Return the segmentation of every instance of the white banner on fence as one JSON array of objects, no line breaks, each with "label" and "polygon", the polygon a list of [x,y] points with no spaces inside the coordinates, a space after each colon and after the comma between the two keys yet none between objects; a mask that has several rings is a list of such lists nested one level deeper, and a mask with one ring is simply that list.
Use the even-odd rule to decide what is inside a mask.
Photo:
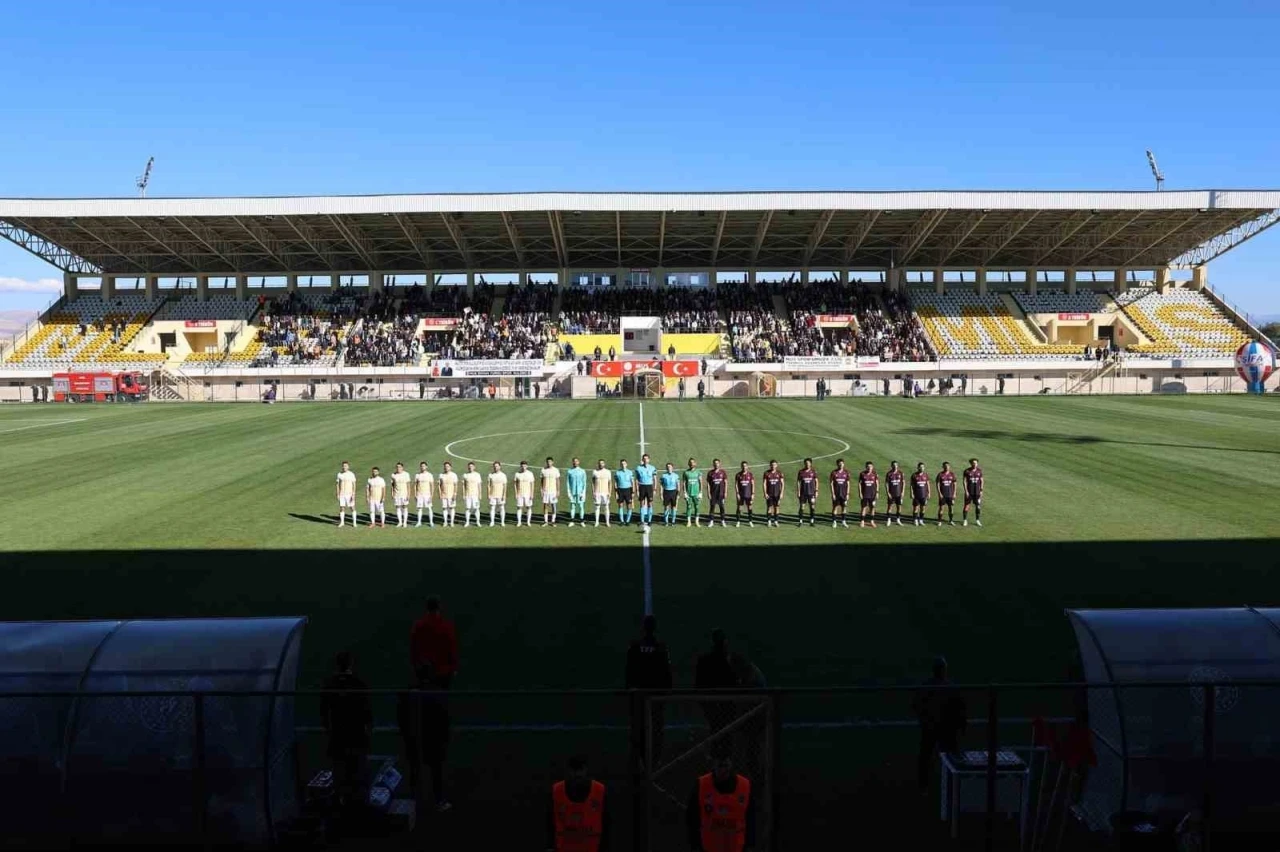
[{"label": "white banner on fence", "polygon": [[492,359],[488,360],[444,360],[433,362],[431,370],[433,376],[440,376],[447,366],[452,369],[452,376],[471,378],[496,377],[532,377],[541,376],[545,365],[542,360],[530,359]]},{"label": "white banner on fence", "polygon": [[784,358],[783,365],[785,370],[797,372],[867,369],[879,366],[880,362],[879,356],[789,356]]}]

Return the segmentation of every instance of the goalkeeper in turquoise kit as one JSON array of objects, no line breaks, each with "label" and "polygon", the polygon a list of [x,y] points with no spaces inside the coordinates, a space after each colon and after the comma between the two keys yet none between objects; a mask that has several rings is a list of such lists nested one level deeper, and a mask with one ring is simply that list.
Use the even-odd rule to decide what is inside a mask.
[{"label": "goalkeeper in turquoise kit", "polygon": [[695,525],[701,527],[699,512],[702,483],[702,472],[697,468],[695,458],[689,458],[687,468],[682,474],[682,479],[686,502],[686,526]]},{"label": "goalkeeper in turquoise kit", "polygon": [[568,526],[573,527],[576,519],[585,527],[585,499],[587,484],[587,473],[580,465],[580,461],[576,456],[572,461],[572,466],[567,472],[566,477],[569,502],[569,521]]}]

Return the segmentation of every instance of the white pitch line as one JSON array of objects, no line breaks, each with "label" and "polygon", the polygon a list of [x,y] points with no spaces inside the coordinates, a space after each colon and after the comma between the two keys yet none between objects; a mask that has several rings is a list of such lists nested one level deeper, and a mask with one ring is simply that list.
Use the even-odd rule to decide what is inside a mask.
[{"label": "white pitch line", "polygon": [[29,429],[83,422],[89,418],[78,418],[74,419],[70,419],[40,422],[8,429],[0,429],[0,434],[10,433]]},{"label": "white pitch line", "polygon": [[[653,615],[653,603],[650,534],[647,524],[643,529],[642,538],[643,584],[643,615]],[[643,455],[646,445],[644,433],[643,402],[639,404],[640,437],[640,448]]]}]

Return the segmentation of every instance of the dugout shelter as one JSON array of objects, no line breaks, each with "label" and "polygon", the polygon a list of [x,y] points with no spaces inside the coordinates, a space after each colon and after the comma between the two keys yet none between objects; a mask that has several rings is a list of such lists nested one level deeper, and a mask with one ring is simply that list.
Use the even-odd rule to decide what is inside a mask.
[{"label": "dugout shelter", "polygon": [[24,844],[35,847],[196,841],[263,846],[272,842],[275,826],[297,814],[294,699],[235,693],[295,689],[304,617],[0,623],[0,762],[9,768],[0,775],[6,844]]},{"label": "dugout shelter", "polygon": [[[1280,811],[1276,780],[1280,775],[1280,686],[1253,686],[1246,683],[1280,679],[1280,609],[1241,608],[1068,610],[1066,614],[1077,639],[1086,682],[1114,687],[1089,689],[1088,716],[1098,764],[1087,772],[1080,803],[1092,830],[1106,829],[1112,815],[1128,810],[1171,817],[1201,809],[1207,783],[1211,785],[1214,831],[1276,832]],[[1211,725],[1206,725],[1206,684],[1213,683]],[[1211,729],[1210,758],[1206,753],[1206,732]]]}]

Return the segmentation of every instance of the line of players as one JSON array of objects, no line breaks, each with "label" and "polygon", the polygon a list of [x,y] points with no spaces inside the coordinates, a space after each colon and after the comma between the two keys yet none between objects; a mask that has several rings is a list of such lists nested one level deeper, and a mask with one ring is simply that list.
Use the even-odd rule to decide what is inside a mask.
[{"label": "line of players", "polygon": [[[523,460],[510,480],[499,461],[491,462],[492,471],[484,478],[470,461],[460,476],[446,460],[437,478],[424,460],[413,477],[397,462],[389,485],[374,466],[364,488],[371,526],[386,526],[384,502],[390,489],[398,528],[410,527],[410,495],[417,504],[416,527],[422,526],[424,511],[429,526],[435,527],[434,497],[440,495],[442,527],[456,527],[456,508],[461,491],[465,527],[482,525],[481,510],[482,494],[488,494],[489,526],[506,526],[508,488],[515,490],[516,526],[533,525],[535,485],[540,487],[543,526],[557,526],[562,474],[550,456],[536,475]],[[685,499],[685,526],[702,526],[701,508],[705,483],[708,501],[707,525],[727,527],[726,508],[729,475],[717,458],[704,476],[693,457],[679,473],[670,462],[660,473],[646,453],[634,470],[624,458],[613,471],[600,458],[595,469],[586,471],[576,456],[564,476],[569,504],[568,526],[587,526],[586,506],[589,481],[594,507],[594,526],[611,526],[611,506],[616,500],[619,524],[630,525],[638,502],[641,522],[646,532],[653,521],[655,495],[660,491],[664,526],[678,525],[678,501]],[[913,526],[926,525],[925,513],[936,486],[938,527],[945,508],[949,525],[953,525],[957,488],[963,491],[962,522],[967,527],[970,507],[980,528],[985,476],[974,457],[958,478],[947,461],[932,479],[921,461],[909,477],[894,460],[884,478],[886,526],[902,525],[902,507],[909,488]],[[848,527],[846,511],[855,485],[860,505],[859,526],[875,528],[882,481],[870,460],[855,477],[840,458],[828,477],[832,527]],[[808,457],[796,477],[798,526],[803,526],[807,509],[809,525],[815,527],[820,475]],[[735,525],[741,527],[744,510],[748,527],[755,527],[756,477],[745,460],[734,475]],[[766,527],[781,526],[779,511],[787,490],[786,477],[773,459],[763,476]],[[344,526],[349,511],[353,527],[358,525],[355,474],[344,460],[334,486],[339,508],[338,526]]]}]

